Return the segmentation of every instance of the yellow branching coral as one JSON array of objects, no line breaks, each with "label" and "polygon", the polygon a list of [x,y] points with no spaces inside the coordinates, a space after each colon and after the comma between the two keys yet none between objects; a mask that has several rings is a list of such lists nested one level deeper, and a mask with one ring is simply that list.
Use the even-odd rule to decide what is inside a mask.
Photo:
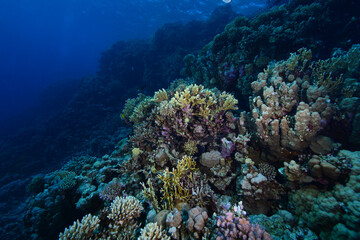
[{"label": "yellow branching coral", "polygon": [[290,71],[294,71],[297,67],[301,66],[301,71],[304,69],[308,62],[310,62],[312,58],[312,54],[311,50],[307,50],[306,48],[302,48],[298,50],[297,53],[291,53],[291,54],[289,58],[285,63],[286,65],[286,69]]},{"label": "yellow branching coral", "polygon": [[160,104],[159,108],[158,106],[159,116],[168,116],[172,117],[171,116],[175,115],[175,110],[172,104],[171,104],[167,101],[162,101]]},{"label": "yellow branching coral", "polygon": [[124,108],[121,114],[120,113],[121,118],[129,119],[132,114],[133,114],[134,110],[138,103],[139,103],[144,100],[146,96],[145,95],[140,93],[136,98],[131,98],[126,100],[124,107]]},{"label": "yellow branching coral", "polygon": [[110,207],[110,212],[107,217],[115,222],[115,224],[120,226],[128,224],[131,220],[136,218],[140,216],[140,214],[143,210],[143,208],[140,201],[134,197],[132,196],[131,196],[124,197],[116,197],[114,201],[112,203]]},{"label": "yellow branching coral", "polygon": [[238,109],[236,105],[237,105],[238,101],[238,100],[233,97],[232,95],[225,92],[223,92],[220,96],[220,100],[222,104],[220,105],[219,110],[222,111],[232,110],[236,110]]},{"label": "yellow branching coral", "polygon": [[178,162],[177,167],[174,171],[174,174],[180,177],[181,176],[185,174],[188,170],[193,171],[197,170],[196,169],[196,163],[191,156],[188,156],[186,155]]},{"label": "yellow branching coral", "polygon": [[129,119],[130,121],[135,123],[139,123],[146,118],[147,114],[149,113],[149,109],[151,109],[153,103],[152,102],[150,97],[147,97],[139,103],[134,109]]},{"label": "yellow branching coral", "polygon": [[188,201],[190,196],[189,190],[184,188],[181,179],[186,176],[192,180],[192,174],[196,169],[196,164],[192,157],[188,156],[184,156],[178,163],[176,169],[173,169],[171,173],[167,168],[163,173],[158,175],[158,178],[163,182],[163,186],[161,190],[163,197],[162,199],[165,200],[163,204],[163,208],[172,210],[174,206],[175,200],[184,201]]},{"label": "yellow branching coral", "polygon": [[184,145],[184,150],[187,154],[192,155],[194,155],[198,150],[196,144],[196,142],[189,139]]},{"label": "yellow branching coral", "polygon": [[340,75],[337,77],[333,77],[333,71],[334,73],[338,67],[342,64],[342,59],[340,58],[330,58],[332,59],[321,60],[314,62],[310,67],[312,70],[312,75],[311,75],[313,79],[316,83],[318,87],[322,87],[321,86],[325,87],[328,91],[330,93],[336,92],[339,88],[343,82],[343,77],[344,76]]},{"label": "yellow branching coral", "polygon": [[159,212],[160,210],[157,198],[155,192],[150,177],[147,182],[148,187],[146,187],[144,183],[141,183],[143,189],[142,193],[145,198],[150,201],[156,212]]},{"label": "yellow branching coral", "polygon": [[155,92],[154,96],[152,100],[152,101],[157,102],[159,103],[163,101],[168,100],[168,95],[165,89],[160,89],[159,91]]},{"label": "yellow branching coral", "polygon": [[93,233],[99,226],[100,219],[96,216],[91,216],[93,215],[89,214],[83,217],[81,221],[78,220],[73,223],[69,228],[66,228],[64,232],[59,234],[59,239],[62,240],[70,240],[77,239],[82,240],[89,239],[92,237]]},{"label": "yellow branching coral", "polygon": [[132,158],[134,159],[138,159],[136,158],[140,157],[138,156],[144,152],[139,148],[133,148],[132,151]]},{"label": "yellow branching coral", "polygon": [[200,105],[205,103],[206,101],[205,94],[203,97],[201,94],[204,88],[204,86],[200,85],[192,84],[188,86],[182,91],[177,91],[174,96],[170,101],[171,104],[179,108],[183,108],[189,105],[189,106]]},{"label": "yellow branching coral", "polygon": [[166,235],[166,232],[162,230],[161,226],[158,226],[157,223],[149,223],[142,229],[141,230],[141,234],[138,239],[139,240],[170,240],[170,237]]},{"label": "yellow branching coral", "polygon": [[170,101],[173,106],[178,109],[182,109],[186,107],[190,107],[192,115],[196,115],[200,116],[205,117],[211,116],[221,111],[231,110],[235,110],[237,109],[236,105],[238,102],[231,94],[223,93],[218,97],[213,91],[206,89],[201,85],[192,84],[187,87],[181,91],[177,91]]}]

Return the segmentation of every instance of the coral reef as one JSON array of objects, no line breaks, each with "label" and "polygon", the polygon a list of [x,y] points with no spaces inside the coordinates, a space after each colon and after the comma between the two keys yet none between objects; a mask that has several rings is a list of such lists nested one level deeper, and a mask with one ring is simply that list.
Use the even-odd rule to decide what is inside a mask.
[{"label": "coral reef", "polygon": [[[272,239],[267,229],[277,237],[280,232],[289,235],[305,234],[311,239],[315,233],[325,239],[329,234],[348,235],[355,239],[359,234],[354,227],[357,223],[356,201],[347,194],[348,200],[338,200],[345,187],[355,195],[358,159],[357,153],[342,150],[338,152],[341,145],[333,142],[331,138],[320,134],[333,122],[338,122],[341,112],[336,104],[332,103],[325,87],[315,85],[311,69],[311,52],[303,48],[286,60],[273,63],[252,84],[254,94],[249,102],[252,106],[251,113],[236,112],[238,101],[230,94],[180,80],[168,88],[157,91],[153,97],[142,96],[137,100],[128,102],[122,115],[132,122],[134,131],[127,142],[120,142],[117,149],[101,158],[85,157],[75,158],[61,169],[43,177],[39,175],[28,188],[38,195],[29,203],[30,209],[26,220],[29,225],[34,221],[44,224],[46,217],[53,224],[59,218],[72,218],[62,215],[52,219],[51,213],[46,213],[43,209],[55,209],[65,203],[76,202],[68,206],[80,215],[101,210],[94,225],[89,227],[86,218],[83,223],[78,221],[60,236],[82,235],[75,229],[86,228],[84,240],[93,237],[107,238],[174,239],[240,239],[245,238]],[[293,212],[281,212],[281,217],[290,223],[273,216],[279,223],[278,227],[268,226],[266,217],[256,218],[255,214],[275,214],[281,207]],[[29,230],[36,238],[42,225],[38,225]],[[320,224],[322,220],[334,227],[331,231]],[[294,228],[290,231],[283,230],[289,224]],[[340,216],[341,209],[348,211],[347,215]],[[251,219],[256,219],[261,225],[252,224]],[[53,198],[54,194],[62,194],[63,198],[59,197]],[[243,200],[237,205],[233,205],[237,200]],[[139,198],[146,202],[144,207]],[[77,163],[83,163],[81,169]]]},{"label": "coral reef", "polygon": [[[318,31],[324,31],[318,26],[328,26],[327,30],[334,30],[344,22],[351,24],[350,14],[335,22],[328,23],[326,19],[341,2],[337,0],[295,0],[290,3],[250,19],[239,17],[227,26],[224,32],[216,36],[197,56],[189,55],[184,59],[186,67],[183,71],[193,78],[175,80],[167,89],[162,85],[151,97],[141,93],[125,102],[121,117],[132,130],[130,137],[119,141],[114,150],[101,157],[82,156],[74,158],[58,171],[35,177],[27,189],[34,195],[27,202],[26,228],[29,239],[50,239],[62,232],[61,238],[106,239],[322,239],[359,239],[359,152],[346,150],[358,149],[359,112],[359,66],[360,46],[345,42],[349,39],[334,34],[334,39],[345,41],[338,45],[349,51],[334,49],[330,58],[330,51],[336,43],[328,44],[322,51],[329,50],[325,59],[313,59],[323,56],[319,48],[325,39]],[[120,76],[131,80],[131,76],[120,75],[103,66],[100,72],[111,82]],[[110,57],[107,52],[102,60],[115,68],[124,64]],[[166,30],[154,35],[154,49],[161,51],[161,35],[166,35]],[[151,81],[152,88],[166,80]],[[303,37],[305,32],[314,34],[311,39]],[[119,43],[114,49],[127,49]],[[343,5],[356,7],[348,1]],[[142,48],[135,54],[140,57]],[[323,18],[314,18],[315,13]]]},{"label": "coral reef", "polygon": [[352,152],[345,150],[341,150],[336,157],[336,162],[342,161],[340,159],[348,159],[352,167],[346,182],[342,183],[337,182],[331,191],[323,191],[315,186],[307,186],[300,189],[290,196],[295,208],[295,214],[298,216],[301,223],[307,226],[313,231],[319,234],[321,238],[326,239],[330,237],[336,236],[347,239],[355,239],[359,238],[360,234],[357,227],[359,224],[359,200],[360,195],[358,187],[359,185],[360,161],[360,152]]},{"label": "coral reef", "polygon": [[[326,1],[322,0],[311,1],[293,0],[288,4],[273,8],[266,12],[258,15],[251,19],[239,16],[226,26],[224,31],[207,44],[200,53],[187,55],[185,61],[184,75],[192,78],[208,87],[216,87],[230,91],[237,87],[237,97],[249,95],[251,82],[255,80],[257,74],[265,68],[273,59],[278,60],[286,58],[288,54],[302,47],[310,48],[318,56],[324,58],[329,57],[332,49],[336,47],[348,49],[353,44],[359,42],[360,34],[353,34],[357,29],[358,22],[352,16],[359,16],[355,9],[359,7],[353,2],[344,3],[339,0]],[[352,12],[341,17],[338,13],[339,9],[343,12]],[[343,26],[343,31],[339,32],[340,27]],[[353,39],[351,43],[346,40]]]}]

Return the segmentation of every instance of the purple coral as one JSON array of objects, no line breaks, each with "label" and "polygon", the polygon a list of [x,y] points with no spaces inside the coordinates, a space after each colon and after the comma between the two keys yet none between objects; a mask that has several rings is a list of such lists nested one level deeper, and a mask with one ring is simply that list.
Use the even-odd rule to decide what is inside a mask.
[{"label": "purple coral", "polygon": [[104,188],[99,194],[100,199],[104,200],[105,201],[110,201],[114,200],[117,196],[121,196],[124,188],[124,186],[118,179],[112,181],[104,187]]},{"label": "purple coral", "polygon": [[270,234],[268,233],[258,225],[251,224],[248,220],[244,218],[236,217],[233,212],[228,212],[223,216],[219,216],[217,223],[217,227],[216,231],[217,235],[216,240],[222,240],[249,239],[247,240],[258,239],[271,240],[272,238]]},{"label": "purple coral", "polygon": [[234,65],[229,66],[229,64],[228,63],[224,63],[222,66],[224,70],[222,74],[221,73],[221,77],[225,86],[229,86],[234,84],[235,80],[239,77],[239,72],[234,66]]},{"label": "purple coral", "polygon": [[221,139],[222,143],[221,154],[223,158],[229,157],[234,151],[235,149],[235,144],[231,141],[230,141],[225,138],[223,138]]}]

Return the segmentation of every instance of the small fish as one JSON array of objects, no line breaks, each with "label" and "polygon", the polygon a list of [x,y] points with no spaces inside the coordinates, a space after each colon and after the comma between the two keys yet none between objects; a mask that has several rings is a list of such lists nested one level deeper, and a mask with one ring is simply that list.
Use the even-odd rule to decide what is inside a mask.
[{"label": "small fish", "polygon": [[131,125],[130,121],[126,118],[124,114],[120,114],[121,119],[126,123],[126,124]]},{"label": "small fish", "polygon": [[231,2],[231,0],[222,0],[223,2],[227,4]]}]

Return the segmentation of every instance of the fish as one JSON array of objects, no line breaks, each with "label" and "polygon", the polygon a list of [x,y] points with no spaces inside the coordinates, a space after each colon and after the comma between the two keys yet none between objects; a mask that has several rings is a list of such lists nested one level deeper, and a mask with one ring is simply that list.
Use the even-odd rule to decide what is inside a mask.
[{"label": "fish", "polygon": [[131,124],[130,122],[124,114],[120,114],[121,119],[128,125],[132,125]]}]

